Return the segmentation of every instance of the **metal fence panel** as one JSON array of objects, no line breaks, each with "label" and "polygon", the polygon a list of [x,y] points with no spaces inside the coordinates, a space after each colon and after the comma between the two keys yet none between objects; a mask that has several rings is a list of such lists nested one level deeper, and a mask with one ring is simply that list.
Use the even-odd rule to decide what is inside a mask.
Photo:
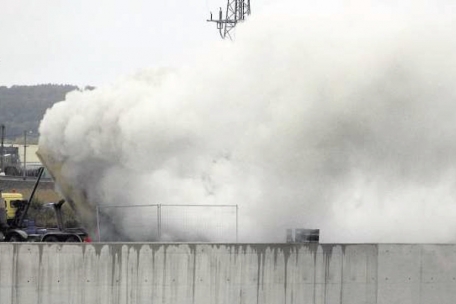
[{"label": "metal fence panel", "polygon": [[163,240],[174,239],[180,241],[191,241],[196,242],[200,241],[207,242],[237,242],[237,205],[161,205],[160,215],[161,239]]},{"label": "metal fence panel", "polygon": [[100,241],[159,241],[159,230],[158,221],[159,217],[158,213],[159,205],[132,205],[128,206],[97,206],[97,213],[98,239]]},{"label": "metal fence panel", "polygon": [[127,239],[133,241],[169,241],[176,242],[180,241],[187,242],[237,242],[238,232],[238,205],[159,205],[101,206],[97,207],[98,241],[118,241]]}]

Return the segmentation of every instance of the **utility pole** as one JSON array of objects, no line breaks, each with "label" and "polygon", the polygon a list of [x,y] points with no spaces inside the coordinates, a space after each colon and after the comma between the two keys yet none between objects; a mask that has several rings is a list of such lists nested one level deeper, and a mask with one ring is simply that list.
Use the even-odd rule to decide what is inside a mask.
[{"label": "utility pole", "polygon": [[23,179],[26,180],[26,156],[27,140],[27,131],[24,131],[24,156],[23,163],[24,161],[23,166]]},{"label": "utility pole", "polygon": [[233,40],[234,36],[234,29],[238,22],[243,22],[250,13],[251,15],[250,0],[227,0],[227,7],[226,11],[225,18],[223,18],[223,12],[221,7],[219,13],[219,18],[214,20],[211,11],[209,22],[215,22],[219,31],[220,35],[223,39],[229,38],[229,39]]},{"label": "utility pole", "polygon": [[0,172],[4,172],[4,139],[5,133],[4,135],[5,129],[5,125],[2,124],[1,127],[1,138],[0,155]]}]

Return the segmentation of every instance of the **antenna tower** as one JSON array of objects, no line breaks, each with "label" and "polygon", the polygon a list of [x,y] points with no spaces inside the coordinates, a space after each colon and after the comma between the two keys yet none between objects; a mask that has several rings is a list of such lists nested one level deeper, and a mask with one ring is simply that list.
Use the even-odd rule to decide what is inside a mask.
[{"label": "antenna tower", "polygon": [[222,38],[224,39],[228,38],[233,40],[234,36],[234,29],[238,22],[244,21],[247,16],[251,14],[250,4],[250,0],[227,0],[227,7],[226,11],[225,18],[223,18],[223,11],[220,7],[219,14],[219,19],[213,19],[212,12],[211,13],[209,22],[215,22]]}]

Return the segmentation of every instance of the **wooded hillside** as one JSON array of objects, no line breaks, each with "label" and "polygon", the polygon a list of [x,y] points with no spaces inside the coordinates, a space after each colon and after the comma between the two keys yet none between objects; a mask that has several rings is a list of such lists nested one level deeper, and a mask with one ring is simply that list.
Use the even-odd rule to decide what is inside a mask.
[{"label": "wooded hillside", "polygon": [[[81,89],[73,85],[65,85],[43,84],[44,85],[23,86],[15,85],[11,87],[0,86],[0,125],[5,125],[5,138],[9,140],[14,140],[18,138],[22,138],[24,131],[28,131],[28,135],[31,141],[38,136],[38,128],[41,120],[47,109],[51,107],[56,102],[64,100],[67,93],[71,91]],[[93,89],[93,87],[87,87],[84,89]]]}]

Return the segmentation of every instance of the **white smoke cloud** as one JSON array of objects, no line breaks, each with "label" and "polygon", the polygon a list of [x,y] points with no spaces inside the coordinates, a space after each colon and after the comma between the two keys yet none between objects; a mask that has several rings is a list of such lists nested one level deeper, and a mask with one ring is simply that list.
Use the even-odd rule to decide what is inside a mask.
[{"label": "white smoke cloud", "polygon": [[[456,206],[455,179],[456,159],[455,128],[456,28],[453,16],[444,13],[445,4],[408,6],[364,5],[352,1],[337,5],[315,6],[304,3],[272,8],[252,17],[249,21],[239,26],[235,43],[221,42],[205,50],[179,70],[148,70],[118,82],[92,91],[74,92],[47,112],[40,127],[40,145],[51,151],[55,158],[65,163],[65,174],[70,181],[87,192],[90,201],[102,205],[149,204],[239,204],[240,240],[264,242],[285,241],[285,228],[320,228],[322,242],[448,242],[456,240]],[[138,230],[123,222],[119,219],[131,236]],[[204,234],[207,239],[218,239],[209,228]],[[135,218],[147,222],[145,214]]]}]

